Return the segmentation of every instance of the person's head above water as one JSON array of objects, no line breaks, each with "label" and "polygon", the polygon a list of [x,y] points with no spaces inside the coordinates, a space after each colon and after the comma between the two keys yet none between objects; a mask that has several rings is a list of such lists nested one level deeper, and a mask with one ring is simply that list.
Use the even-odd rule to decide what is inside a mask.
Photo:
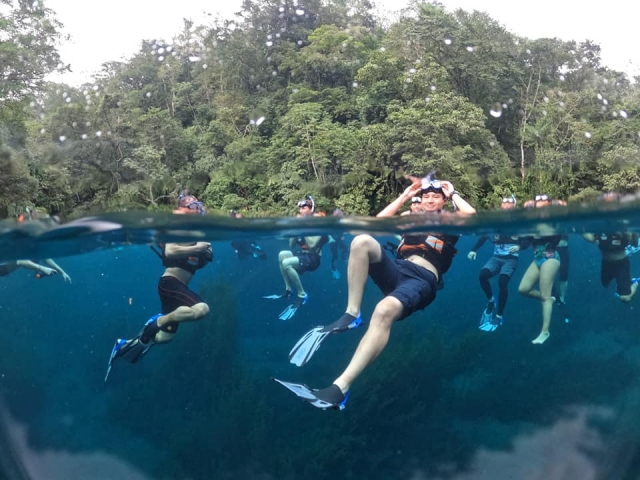
[{"label": "person's head above water", "polygon": [[177,206],[177,210],[174,211],[174,213],[185,214],[199,214],[204,215],[206,212],[203,202],[199,201],[196,197],[190,194],[185,189],[178,197]]},{"label": "person's head above water", "polygon": [[503,209],[511,209],[516,208],[517,204],[517,202],[516,198],[512,193],[510,196],[506,196],[502,198],[501,207]]},{"label": "person's head above water", "polygon": [[309,195],[304,198],[306,199],[301,200],[296,204],[299,210],[299,214],[303,216],[312,215],[315,211],[315,203],[312,196]]}]

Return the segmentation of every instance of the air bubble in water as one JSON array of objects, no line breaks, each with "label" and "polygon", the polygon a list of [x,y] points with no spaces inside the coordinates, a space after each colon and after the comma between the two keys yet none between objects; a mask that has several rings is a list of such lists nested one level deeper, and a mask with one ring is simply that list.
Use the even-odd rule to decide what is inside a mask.
[{"label": "air bubble in water", "polygon": [[545,103],[549,103],[549,98],[545,96],[544,98],[543,96],[543,100]]},{"label": "air bubble in water", "polygon": [[411,68],[409,71],[409,73],[414,74],[416,73],[416,69],[415,68]]},{"label": "air bubble in water", "polygon": [[599,93],[598,92],[597,97],[600,101],[601,100],[603,99],[603,96]]},{"label": "air bubble in water", "polygon": [[450,45],[452,44],[452,40],[448,38],[444,40],[444,42],[446,45]]},{"label": "air bubble in water", "polygon": [[94,134],[98,137],[101,137],[102,136],[102,132],[100,131],[98,131]]},{"label": "air bubble in water", "polygon": [[500,117],[502,114],[502,106],[499,102],[495,102],[489,111],[490,115],[496,118]]},{"label": "air bubble in water", "polygon": [[565,81],[565,77],[564,75],[560,75],[559,78],[560,81]]},{"label": "air bubble in water", "polygon": [[193,56],[189,56],[189,61],[192,62],[197,62],[201,61],[201,57],[199,56],[191,55]]},{"label": "air bubble in water", "polygon": [[60,136],[59,139],[60,142],[64,142],[67,139],[66,136]]},{"label": "air bubble in water", "polygon": [[585,134],[584,134],[586,138],[591,138],[592,136],[593,135],[589,132],[585,132]]},{"label": "air bubble in water", "polygon": [[86,134],[82,134],[81,138],[84,140],[88,138],[88,135]]},{"label": "air bubble in water", "polygon": [[380,51],[383,52],[386,50],[385,47],[380,47]]},{"label": "air bubble in water", "polygon": [[297,43],[300,47],[303,43],[303,42],[302,40],[298,40]]},{"label": "air bubble in water", "polygon": [[163,48],[159,48],[157,52],[159,54],[163,54],[165,51],[165,49]]},{"label": "air bubble in water", "polygon": [[43,127],[40,131],[40,134],[45,134],[46,132],[46,131]]},{"label": "air bubble in water", "polygon": [[353,88],[357,88],[358,87],[358,83],[357,82],[353,82],[352,85]]},{"label": "air bubble in water", "polygon": [[65,99],[66,103],[70,103],[71,102],[71,98],[69,97],[68,97]]},{"label": "air bubble in water", "polygon": [[621,117],[626,119],[628,116],[627,112],[623,110],[620,110],[619,114]]},{"label": "air bubble in water", "polygon": [[158,61],[162,62],[164,60],[164,56],[159,56],[158,59]]},{"label": "air bubble in water", "polygon": [[147,98],[151,97],[151,92],[147,92],[146,95]]},{"label": "air bubble in water", "polygon": [[603,99],[602,101],[604,105],[608,105],[608,101],[607,99]]},{"label": "air bubble in water", "polygon": [[437,87],[435,85],[431,85],[433,86],[430,86],[430,90],[433,92],[435,92]]},{"label": "air bubble in water", "polygon": [[466,49],[468,52],[472,52],[474,51],[474,47],[472,46],[467,46]]},{"label": "air bubble in water", "polygon": [[306,12],[302,9],[298,8],[299,9],[296,9],[295,13],[300,16],[304,15],[305,13]]},{"label": "air bubble in water", "polygon": [[285,8],[283,7],[279,7],[279,12],[281,12],[281,13],[285,11]]},{"label": "air bubble in water", "polygon": [[273,46],[273,42],[272,41],[268,41],[267,40],[266,45],[269,47]]}]

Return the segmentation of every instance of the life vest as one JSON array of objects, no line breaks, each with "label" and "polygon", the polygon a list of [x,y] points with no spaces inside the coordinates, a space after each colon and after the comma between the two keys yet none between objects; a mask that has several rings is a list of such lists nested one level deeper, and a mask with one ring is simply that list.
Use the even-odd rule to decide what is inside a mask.
[{"label": "life vest", "polygon": [[432,264],[437,270],[440,276],[448,271],[451,265],[453,258],[457,253],[457,249],[454,246],[457,242],[460,236],[432,233],[425,235],[420,235],[412,234],[403,236],[397,250],[397,256],[401,259],[406,259],[413,255],[420,256]]},{"label": "life vest", "polygon": [[622,234],[618,232],[609,234],[603,233],[595,236],[595,242],[598,246],[602,252],[610,253],[617,252],[621,252],[625,251],[625,247],[630,244],[629,243],[628,239]]},{"label": "life vest", "polygon": [[[165,253],[166,244],[158,244],[159,251],[152,246],[151,249],[161,258],[163,266],[166,268],[180,268],[193,274],[198,270],[202,268],[212,261],[213,257],[212,253],[208,251],[203,251],[193,255],[176,257],[174,258],[168,258]],[[190,245],[196,245],[194,243]]]}]

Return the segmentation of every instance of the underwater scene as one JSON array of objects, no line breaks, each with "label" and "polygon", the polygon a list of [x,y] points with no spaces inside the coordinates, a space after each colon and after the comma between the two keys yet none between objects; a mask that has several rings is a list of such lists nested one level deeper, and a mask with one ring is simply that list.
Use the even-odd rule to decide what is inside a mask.
[{"label": "underwater scene", "polygon": [[[2,396],[2,468],[10,479],[301,479],[359,478],[390,479],[633,478],[637,471],[640,396],[637,297],[625,302],[615,296],[626,280],[622,274],[606,288],[601,283],[604,238],[613,237],[640,221],[637,207],[616,210],[551,208],[547,210],[484,213],[463,222],[443,222],[426,214],[392,219],[330,218],[231,219],[140,213],[126,213],[89,217],[62,224],[2,224],[3,267],[30,251],[53,259],[63,274],[44,275],[23,265],[0,279],[4,333],[1,338],[0,392]],[[362,240],[373,239],[387,258],[395,258],[396,233],[408,236],[436,223],[438,231],[460,237],[452,264],[433,303],[395,324],[387,346],[354,383],[343,405],[320,404],[271,380],[306,386],[313,394],[330,384],[349,362],[384,295],[370,279],[365,286],[359,328],[339,328],[323,338],[312,356],[293,364],[292,349],[308,333],[341,319],[348,301],[348,267]],[[509,284],[502,322],[487,314],[487,299],[479,280],[501,246],[494,236],[539,235],[565,231],[570,257],[564,302],[555,299],[547,341],[536,345],[542,319],[541,301],[517,293],[525,272],[534,261],[534,248],[523,248]],[[200,321],[184,322],[170,343],[158,342],[135,358],[109,358],[117,338],[132,339],[161,308],[158,280],[167,270],[157,250],[169,251],[169,240],[192,246],[195,240],[211,243],[212,260],[198,269],[188,287],[211,309]],[[299,275],[308,298],[291,313],[297,295],[285,297],[279,258],[294,243],[313,234],[326,238],[318,268]],[[625,254],[632,275],[640,275],[640,257],[628,244]],[[499,297],[501,274],[489,279],[495,299]],[[590,231],[600,239],[598,246],[585,239]],[[484,235],[490,241],[470,256]]]}]

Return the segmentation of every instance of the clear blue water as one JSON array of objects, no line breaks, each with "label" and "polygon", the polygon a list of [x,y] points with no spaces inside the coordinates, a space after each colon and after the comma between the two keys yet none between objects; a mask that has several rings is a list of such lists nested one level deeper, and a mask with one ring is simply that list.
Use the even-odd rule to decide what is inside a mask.
[{"label": "clear blue water", "polygon": [[[73,279],[71,286],[58,277],[37,279],[26,269],[1,278],[0,392],[2,400],[2,467],[8,479],[356,479],[410,479],[635,478],[640,424],[640,363],[638,297],[626,306],[600,285],[600,252],[579,237],[581,231],[607,231],[638,225],[640,210],[634,205],[618,212],[605,205],[602,210],[576,209],[517,213],[510,216],[483,215],[462,225],[439,225],[439,229],[463,233],[452,268],[445,276],[446,286],[431,306],[394,326],[389,346],[355,384],[345,411],[317,411],[269,380],[273,376],[319,388],[328,385],[345,367],[366,327],[329,338],[309,364],[300,369],[288,363],[288,351],[307,329],[336,320],[346,305],[346,262],[339,262],[342,279],[333,280],[326,246],[320,268],[301,277],[311,299],[289,322],[277,320],[287,302],[262,299],[283,289],[276,258],[290,234],[348,231],[347,240],[355,233],[373,230],[383,243],[395,232],[417,230],[430,220],[405,219],[382,222],[360,219],[307,221],[287,219],[232,220],[225,218],[178,219],[158,214],[116,214],[101,219],[122,224],[98,233],[65,225],[51,230],[5,223],[0,230],[1,259],[54,257]],[[472,263],[465,257],[480,233],[499,232],[529,233],[540,230],[542,222],[570,235],[571,267],[566,309],[555,308],[550,339],[542,346],[530,345],[540,330],[540,304],[517,295],[517,286],[533,254],[525,250],[511,284],[504,325],[491,334],[476,328],[486,301],[477,281],[480,268],[493,252],[487,243]],[[114,339],[135,336],[146,319],[160,310],[155,285],[164,268],[147,244],[160,240],[186,240],[201,236],[213,241],[214,262],[195,275],[191,287],[208,301],[212,313],[202,321],[183,325],[172,343],[156,347],[138,364],[117,363],[107,384],[102,381]],[[269,258],[239,260],[229,243],[232,238],[257,238]],[[362,304],[365,322],[381,295],[370,281]],[[640,256],[631,256],[632,275],[640,276]]]}]

